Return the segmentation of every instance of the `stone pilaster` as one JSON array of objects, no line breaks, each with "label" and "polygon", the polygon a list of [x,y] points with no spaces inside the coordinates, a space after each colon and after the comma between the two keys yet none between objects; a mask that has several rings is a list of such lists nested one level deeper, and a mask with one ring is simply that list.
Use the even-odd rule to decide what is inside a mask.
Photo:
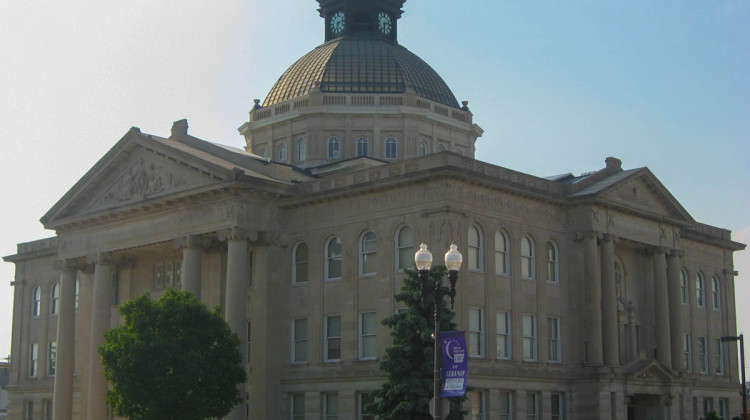
[{"label": "stone pilaster", "polygon": [[57,351],[54,383],[53,406],[53,420],[72,420],[73,392],[73,376],[75,332],[75,300],[76,278],[79,267],[73,260],[63,260],[55,263],[56,269],[60,271],[60,295],[57,332]]},{"label": "stone pilaster", "polygon": [[603,350],[604,363],[610,366],[615,366],[619,365],[619,349],[617,299],[615,272],[614,241],[613,235],[605,234],[602,241],[601,258],[602,294],[602,306]]},{"label": "stone pilaster", "polygon": [[669,305],[667,277],[665,254],[665,248],[656,247],[653,251],[653,263],[654,303],[655,325],[656,329],[655,333],[656,339],[658,360],[666,367],[672,367],[672,357],[670,327]]},{"label": "stone pilaster", "polygon": [[114,270],[112,262],[102,254],[96,257],[94,276],[93,295],[91,313],[91,335],[89,345],[89,361],[87,394],[88,392],[86,418],[90,420],[107,419],[106,397],[107,383],[104,377],[102,363],[97,349],[104,343],[104,334],[110,325],[112,282]]},{"label": "stone pilaster", "polygon": [[584,260],[584,270],[585,282],[588,292],[588,333],[587,360],[589,364],[600,365],[603,363],[602,329],[602,294],[601,273],[599,261],[597,241],[598,237],[598,232],[592,231],[583,234]]},{"label": "stone pilaster", "polygon": [[667,259],[667,266],[669,311],[669,315],[671,323],[670,334],[672,361],[672,369],[679,372],[684,371],[683,340],[681,284],[681,254],[674,249],[669,255]]}]

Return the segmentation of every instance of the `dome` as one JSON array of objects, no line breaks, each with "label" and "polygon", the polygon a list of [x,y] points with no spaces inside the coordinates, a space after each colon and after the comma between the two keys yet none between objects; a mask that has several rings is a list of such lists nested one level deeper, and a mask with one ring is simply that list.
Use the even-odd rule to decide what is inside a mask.
[{"label": "dome", "polygon": [[407,86],[412,86],[418,96],[454,108],[459,108],[458,101],[444,81],[428,64],[405,48],[398,44],[389,40],[369,37],[352,37],[346,36],[329,41],[319,46],[298,60],[281,76],[267,96],[263,106],[271,106],[309,93],[315,84],[319,84],[322,93],[365,94],[400,94],[405,93]]}]

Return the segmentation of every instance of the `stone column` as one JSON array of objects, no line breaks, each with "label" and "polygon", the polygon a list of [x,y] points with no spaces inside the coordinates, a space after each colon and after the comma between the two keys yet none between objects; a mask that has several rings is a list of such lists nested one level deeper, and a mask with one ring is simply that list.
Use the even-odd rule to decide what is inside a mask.
[{"label": "stone column", "polygon": [[201,287],[202,251],[199,237],[191,235],[174,241],[175,246],[183,249],[182,270],[182,290],[191,292],[195,295],[198,301],[200,301],[201,295]]},{"label": "stone column", "polygon": [[583,242],[584,250],[584,269],[585,283],[588,290],[588,315],[589,319],[588,332],[588,344],[587,348],[589,364],[599,365],[603,364],[602,332],[602,294],[601,273],[599,265],[597,238],[597,232],[592,231],[584,234]]},{"label": "stone column", "polygon": [[[257,232],[248,232],[236,227],[220,233],[220,239],[228,241],[226,289],[225,318],[231,330],[239,335],[243,357],[243,368],[247,362],[246,346],[247,338],[247,296],[249,268],[248,247],[248,240],[253,241],[257,240],[258,236]],[[240,404],[233,409],[230,415],[225,418],[228,420],[245,420],[245,414],[244,405]],[[238,386],[242,395],[246,393],[245,383]]]},{"label": "stone column", "polygon": [[658,360],[666,367],[672,367],[672,357],[670,327],[669,304],[665,252],[664,248],[656,247],[653,252],[653,266],[654,274],[653,278],[654,286],[654,294],[655,332],[658,356]]},{"label": "stone column", "polygon": [[60,295],[57,332],[57,350],[54,383],[53,408],[53,420],[72,420],[73,388],[73,375],[75,332],[75,295],[77,268],[70,259],[56,262],[57,269],[61,271],[60,280]]},{"label": "stone column", "polygon": [[601,259],[602,293],[602,313],[603,341],[604,363],[610,366],[615,366],[619,365],[619,339],[618,328],[617,295],[615,273],[614,240],[613,235],[605,234],[602,243]]},{"label": "stone column", "polygon": [[97,256],[94,274],[93,296],[91,314],[91,334],[89,347],[88,392],[86,418],[90,420],[99,420],[107,418],[107,408],[105,400],[107,387],[107,382],[104,377],[100,356],[97,349],[104,343],[104,334],[110,326],[112,281],[114,270],[112,263],[102,255]]},{"label": "stone column", "polygon": [[671,322],[670,331],[672,362],[672,369],[678,372],[684,371],[683,341],[681,283],[681,266],[680,255],[678,251],[674,250],[669,254],[667,261],[667,268],[669,303],[669,317]]}]

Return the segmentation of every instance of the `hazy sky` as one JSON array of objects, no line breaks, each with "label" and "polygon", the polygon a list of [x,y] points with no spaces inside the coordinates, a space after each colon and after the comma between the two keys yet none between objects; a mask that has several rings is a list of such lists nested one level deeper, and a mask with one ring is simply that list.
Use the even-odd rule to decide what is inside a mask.
[{"label": "hazy sky", "polygon": [[[460,100],[468,100],[475,120],[486,132],[477,144],[477,159],[540,176],[569,172],[580,173],[602,168],[607,155],[621,158],[625,168],[648,166],[697,221],[733,230],[734,240],[750,243],[750,1],[600,1],[408,0],[399,27],[399,41],[438,70]],[[323,23],[314,0],[176,0],[84,1],[35,0],[0,2],[0,169],[3,205],[0,209],[0,255],[15,254],[16,244],[53,235],[37,221],[132,125],[152,134],[167,136],[173,121],[188,117],[191,135],[240,147],[244,142],[235,129],[245,122],[254,97],[262,100],[284,69],[323,41]],[[10,352],[13,264],[0,263],[0,359]],[[735,255],[738,297],[750,294],[750,252]],[[743,304],[737,315],[740,329],[750,333],[750,310]]]}]

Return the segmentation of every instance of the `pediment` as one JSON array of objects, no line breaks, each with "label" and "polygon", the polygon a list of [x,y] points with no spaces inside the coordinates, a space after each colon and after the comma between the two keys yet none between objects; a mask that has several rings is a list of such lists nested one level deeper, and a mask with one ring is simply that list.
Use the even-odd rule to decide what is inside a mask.
[{"label": "pediment", "polygon": [[671,372],[656,360],[642,360],[630,366],[628,370],[629,378],[644,381],[667,383],[671,382],[674,378]]},{"label": "pediment", "polygon": [[606,203],[637,214],[643,214],[662,219],[669,219],[686,223],[694,223],[692,217],[648,169],[644,169],[631,176],[617,182],[599,194],[598,199]]},{"label": "pediment", "polygon": [[213,167],[211,163],[184,152],[178,146],[172,147],[167,139],[156,139],[131,131],[106,154],[41,220],[48,228],[63,220],[83,219],[93,215],[101,215],[179,195],[194,190],[205,189],[231,178],[231,171],[218,167]]}]

